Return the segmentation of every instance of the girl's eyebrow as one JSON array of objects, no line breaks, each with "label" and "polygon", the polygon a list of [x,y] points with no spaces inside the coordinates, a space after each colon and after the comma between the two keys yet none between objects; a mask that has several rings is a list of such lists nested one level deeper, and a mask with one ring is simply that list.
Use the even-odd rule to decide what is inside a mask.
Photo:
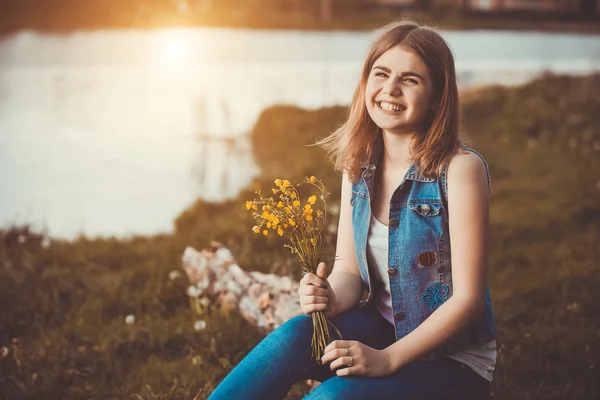
[{"label": "girl's eyebrow", "polygon": [[[420,75],[416,73],[411,71],[407,71],[400,74],[401,77],[410,76],[418,77],[419,78],[423,81],[425,81],[425,79]],[[389,74],[391,74],[391,70],[388,68],[384,66],[374,66],[373,69],[379,69]]]}]

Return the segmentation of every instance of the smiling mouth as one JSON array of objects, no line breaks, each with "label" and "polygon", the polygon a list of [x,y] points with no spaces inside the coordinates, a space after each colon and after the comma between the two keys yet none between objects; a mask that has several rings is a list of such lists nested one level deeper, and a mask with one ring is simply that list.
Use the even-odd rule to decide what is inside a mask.
[{"label": "smiling mouth", "polygon": [[387,112],[398,113],[403,111],[407,108],[401,105],[387,102],[383,101],[379,101],[381,102],[376,102],[377,106],[381,109]]}]

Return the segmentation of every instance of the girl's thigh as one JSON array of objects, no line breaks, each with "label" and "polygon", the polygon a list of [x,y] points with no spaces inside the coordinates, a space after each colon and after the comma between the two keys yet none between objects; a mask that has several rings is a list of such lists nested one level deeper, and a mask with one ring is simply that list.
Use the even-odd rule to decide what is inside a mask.
[{"label": "girl's thigh", "polygon": [[387,377],[375,378],[360,376],[333,377],[325,381],[303,399],[310,400],[366,400],[370,399],[387,400],[482,400],[486,398],[490,383],[475,373],[471,368],[457,361],[446,358],[442,358],[434,361],[412,363],[392,375]]}]

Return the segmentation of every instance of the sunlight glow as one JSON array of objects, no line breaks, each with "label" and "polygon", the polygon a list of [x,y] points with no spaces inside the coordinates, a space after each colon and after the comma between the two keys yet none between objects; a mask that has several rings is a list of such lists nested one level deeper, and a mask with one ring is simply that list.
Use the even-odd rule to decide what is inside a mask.
[{"label": "sunlight glow", "polygon": [[160,32],[156,38],[153,54],[154,61],[159,64],[168,65],[185,65],[190,59],[190,47],[189,38],[185,31],[175,30],[169,30],[167,31]]}]

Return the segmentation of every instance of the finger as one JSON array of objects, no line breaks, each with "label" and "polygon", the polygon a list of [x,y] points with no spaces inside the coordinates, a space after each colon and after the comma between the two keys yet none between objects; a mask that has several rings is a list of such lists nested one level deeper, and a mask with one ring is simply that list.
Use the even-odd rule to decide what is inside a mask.
[{"label": "finger", "polygon": [[327,305],[325,304],[310,304],[302,306],[302,311],[307,314],[310,313],[317,311],[323,311],[327,309]]},{"label": "finger", "polygon": [[319,277],[324,280],[326,280],[327,277],[326,272],[326,264],[323,262],[322,262],[317,266],[316,275]]},{"label": "finger", "polygon": [[333,361],[330,365],[330,369],[332,370],[351,367],[355,366],[357,361],[356,357],[346,356],[341,356]]},{"label": "finger", "polygon": [[312,273],[307,273],[302,279],[303,283],[306,285],[313,285],[317,287],[325,288],[327,287],[326,283],[323,279],[316,275]]},{"label": "finger", "polygon": [[328,298],[326,297],[320,296],[316,296],[306,295],[308,296],[304,296],[304,304],[308,305],[311,304],[323,304],[327,305],[328,303]]},{"label": "finger", "polygon": [[359,375],[359,369],[357,366],[353,366],[351,367],[341,368],[336,371],[336,375],[339,376]]},{"label": "finger", "polygon": [[351,348],[354,342],[355,341],[341,340],[333,340],[324,350],[325,353],[334,349],[343,348]]},{"label": "finger", "polygon": [[[345,348],[338,348],[325,353],[321,359],[323,364],[324,364],[330,361],[332,362],[332,366],[341,358],[345,356],[347,356]],[[341,362],[336,365],[341,366],[343,363],[342,364]]]},{"label": "finger", "polygon": [[328,297],[328,293],[327,289],[319,288],[315,286],[309,285],[311,286],[306,286],[302,289],[301,293],[305,295],[319,296]]}]

